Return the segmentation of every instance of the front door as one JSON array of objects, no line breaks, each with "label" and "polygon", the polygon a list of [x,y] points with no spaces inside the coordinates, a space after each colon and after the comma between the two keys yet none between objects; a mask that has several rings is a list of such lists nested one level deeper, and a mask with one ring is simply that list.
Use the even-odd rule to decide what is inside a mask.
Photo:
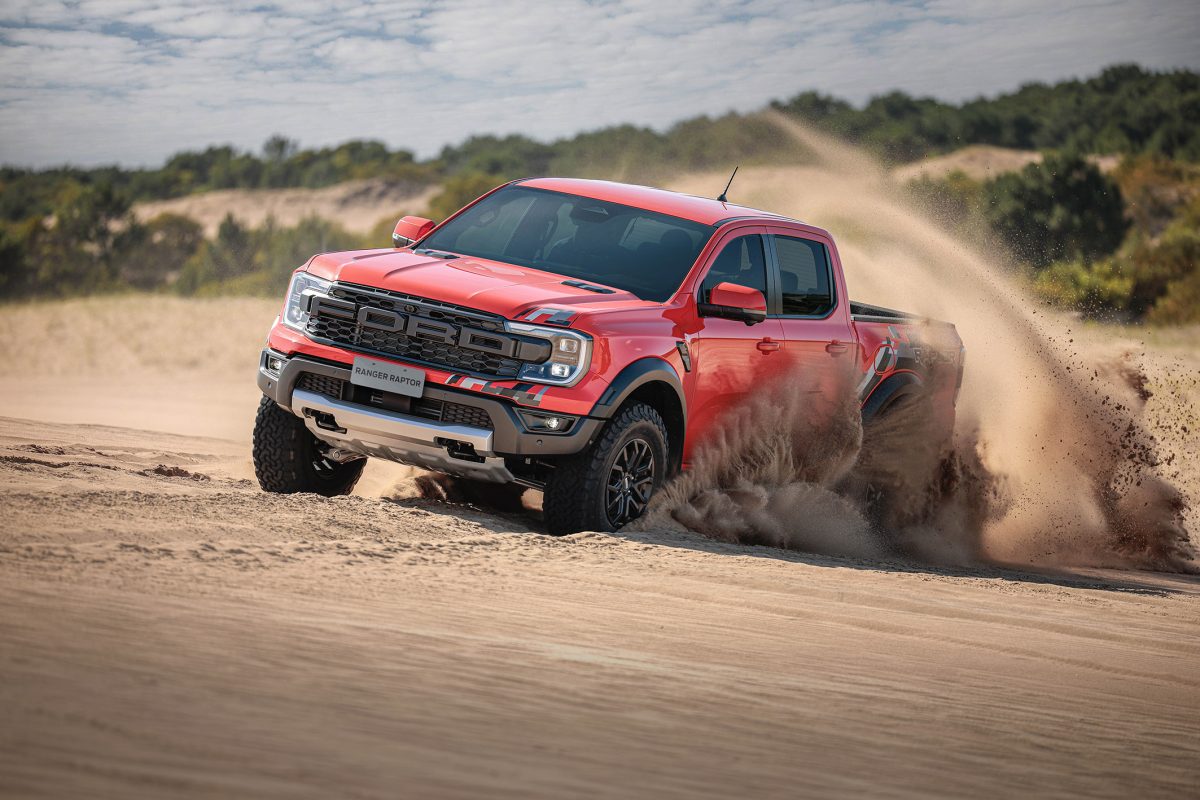
[{"label": "front door", "polygon": [[[783,335],[780,321],[770,318],[758,324],[748,325],[742,321],[702,316],[700,329],[688,343],[693,361],[694,388],[690,398],[686,461],[694,447],[711,436],[721,423],[721,417],[743,403],[755,386],[761,384],[782,361]],[[697,292],[697,302],[708,302],[708,292],[719,283],[726,282],[757,289],[767,298],[768,292],[765,243],[762,233],[748,233],[744,229],[734,232],[718,247]]]}]

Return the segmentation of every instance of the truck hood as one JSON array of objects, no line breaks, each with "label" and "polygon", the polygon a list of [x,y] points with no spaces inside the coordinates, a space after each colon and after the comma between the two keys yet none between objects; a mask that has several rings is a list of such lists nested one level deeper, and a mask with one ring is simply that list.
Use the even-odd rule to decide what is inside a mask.
[{"label": "truck hood", "polygon": [[515,319],[542,308],[569,310],[577,314],[603,310],[614,310],[658,305],[638,298],[629,292],[613,289],[612,293],[598,293],[563,283],[571,278],[530,268],[471,257],[446,259],[419,254],[403,249],[339,252],[314,256],[306,269],[317,277],[395,291],[463,306]]}]

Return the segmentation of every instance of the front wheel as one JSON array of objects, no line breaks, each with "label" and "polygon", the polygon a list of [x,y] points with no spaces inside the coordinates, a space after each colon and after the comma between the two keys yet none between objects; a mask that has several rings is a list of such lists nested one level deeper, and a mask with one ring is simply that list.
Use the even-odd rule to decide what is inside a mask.
[{"label": "front wheel", "polygon": [[615,531],[644,513],[653,494],[662,484],[666,474],[668,446],[666,429],[660,414],[649,405],[637,403],[623,408],[607,424],[598,440],[584,451],[557,464],[546,485],[543,501],[544,520],[550,534],[561,535],[587,530]]},{"label": "front wheel", "polygon": [[260,402],[253,434],[253,459],[256,476],[263,490],[280,493],[310,492],[326,496],[349,495],[361,475],[366,462],[365,458],[343,463],[331,460],[325,455],[325,447],[308,429],[302,420],[279,406],[265,395]]}]

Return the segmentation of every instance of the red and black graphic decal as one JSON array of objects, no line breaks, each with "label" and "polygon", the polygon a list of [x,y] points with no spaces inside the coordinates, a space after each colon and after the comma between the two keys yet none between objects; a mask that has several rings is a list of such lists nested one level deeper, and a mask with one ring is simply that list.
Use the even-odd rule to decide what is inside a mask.
[{"label": "red and black graphic decal", "polygon": [[457,386],[512,399],[524,405],[539,406],[549,386],[538,386],[528,383],[518,383],[511,387],[500,386],[493,382],[458,374],[451,374],[446,380],[446,385]]},{"label": "red and black graphic decal", "polygon": [[525,322],[568,327],[578,313],[568,310],[549,308],[539,308],[531,311],[520,319]]},{"label": "red and black graphic decal", "polygon": [[924,349],[913,343],[906,332],[893,326],[888,326],[889,335],[876,351],[872,364],[863,378],[858,388],[860,402],[865,402],[878,385],[888,376],[898,371],[920,371]]}]

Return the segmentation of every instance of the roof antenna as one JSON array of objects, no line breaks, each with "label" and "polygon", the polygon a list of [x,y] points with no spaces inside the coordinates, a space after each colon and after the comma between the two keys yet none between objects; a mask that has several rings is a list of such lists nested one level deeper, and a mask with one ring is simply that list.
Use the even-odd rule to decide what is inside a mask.
[{"label": "roof antenna", "polygon": [[735,167],[727,184],[724,191],[718,196],[717,200],[723,203],[727,203],[727,193],[731,185],[740,165]]}]

